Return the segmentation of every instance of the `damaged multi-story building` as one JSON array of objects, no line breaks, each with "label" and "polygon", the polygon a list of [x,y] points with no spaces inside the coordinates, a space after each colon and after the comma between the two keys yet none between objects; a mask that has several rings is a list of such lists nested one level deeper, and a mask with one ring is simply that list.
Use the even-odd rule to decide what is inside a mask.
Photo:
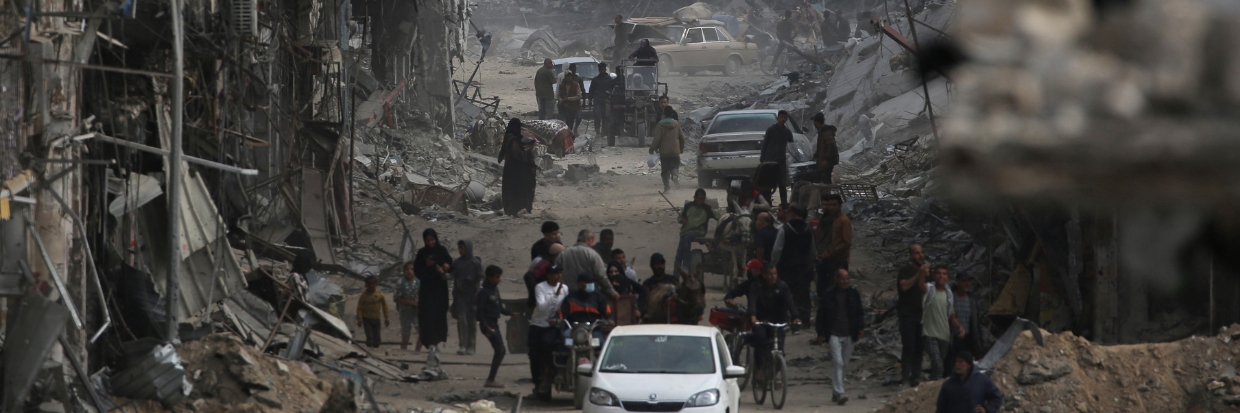
[{"label": "damaged multi-story building", "polygon": [[351,237],[351,150],[356,128],[390,122],[399,105],[422,107],[426,129],[448,132],[454,123],[451,72],[461,59],[470,13],[464,0],[298,0],[40,1],[4,0],[0,13],[0,239],[0,292],[5,298],[2,411],[18,411],[47,402],[106,409],[105,387],[90,379],[110,376],[114,395],[156,399],[169,403],[187,387],[169,386],[167,376],[117,379],[126,371],[162,354],[156,342],[176,341],[179,335],[200,335],[216,304],[255,283],[255,256],[328,268],[336,264],[332,248]]}]

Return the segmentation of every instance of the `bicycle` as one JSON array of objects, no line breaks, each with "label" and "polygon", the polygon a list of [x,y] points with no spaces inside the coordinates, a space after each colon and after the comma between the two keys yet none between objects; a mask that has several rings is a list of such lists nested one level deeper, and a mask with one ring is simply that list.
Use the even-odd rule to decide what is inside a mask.
[{"label": "bicycle", "polygon": [[787,367],[783,352],[780,348],[780,333],[788,327],[789,323],[772,323],[759,321],[753,327],[773,327],[775,330],[769,339],[771,344],[771,356],[763,370],[766,374],[763,382],[754,381],[752,388],[755,403],[759,405],[764,403],[767,393],[770,392],[772,405],[775,409],[782,409],[786,400],[787,390]]},{"label": "bicycle", "polygon": [[748,344],[752,326],[749,320],[745,315],[746,311],[744,305],[736,305],[735,308],[724,309],[720,308],[712,309],[710,313],[710,323],[725,332],[725,338],[729,346],[732,363],[746,368],[746,375],[737,379],[738,389],[743,391],[751,380],[753,372],[748,367],[752,365],[753,347]]}]

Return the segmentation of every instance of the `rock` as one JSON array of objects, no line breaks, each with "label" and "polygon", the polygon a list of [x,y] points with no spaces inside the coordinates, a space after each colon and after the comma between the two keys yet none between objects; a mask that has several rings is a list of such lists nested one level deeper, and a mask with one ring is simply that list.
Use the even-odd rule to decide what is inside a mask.
[{"label": "rock", "polygon": [[360,407],[359,398],[359,394],[351,389],[350,382],[342,378],[331,383],[331,387],[328,393],[328,399],[320,410],[321,413],[352,412],[358,412]]},{"label": "rock", "polygon": [[1057,379],[1072,372],[1073,369],[1071,365],[1062,359],[1040,360],[1035,360],[1031,359],[1023,365],[1020,372],[1016,378],[1018,383],[1024,385],[1030,385],[1037,384]]},{"label": "rock", "polygon": [[256,366],[250,365],[245,366],[237,365],[229,366],[229,371],[237,381],[241,383],[244,387],[260,390],[270,390],[274,387],[272,381],[258,370]]},{"label": "rock", "polygon": [[278,396],[275,392],[269,391],[265,391],[254,394],[255,400],[263,404],[276,409],[282,409],[283,405]]},{"label": "rock", "polygon": [[540,212],[540,218],[555,221],[561,219],[558,215],[548,210],[545,209]]},{"label": "rock", "polygon": [[1043,413],[1049,413],[1053,412],[1053,409],[1049,406],[1044,406],[1040,408],[1039,411]]},{"label": "rock", "polygon": [[231,348],[226,355],[231,363],[234,365],[247,366],[256,364],[252,357],[248,355],[245,351],[239,348]]},{"label": "rock", "polygon": [[1224,383],[1220,381],[1215,380],[1210,382],[1206,386],[1208,391],[1213,391],[1224,387],[1225,385]]},{"label": "rock", "polygon": [[289,370],[288,367],[284,363],[280,361],[276,361],[277,367],[279,372],[282,376],[287,375],[291,372]]}]

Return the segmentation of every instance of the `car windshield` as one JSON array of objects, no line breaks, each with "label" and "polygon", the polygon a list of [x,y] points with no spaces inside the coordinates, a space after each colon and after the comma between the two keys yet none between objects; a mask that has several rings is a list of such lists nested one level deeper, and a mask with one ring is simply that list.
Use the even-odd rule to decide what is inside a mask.
[{"label": "car windshield", "polygon": [[[764,132],[771,126],[776,123],[776,113],[745,113],[743,114],[732,114],[720,115],[710,124],[709,129],[706,134],[740,133],[747,132]],[[795,121],[790,118],[787,125],[794,133],[802,133],[800,127]]]},{"label": "car windshield", "polygon": [[[584,80],[592,79],[598,75],[598,63],[594,62],[577,62],[577,75]],[[554,74],[558,77],[567,66],[565,65],[554,65],[553,70]]]},{"label": "car windshield", "polygon": [[653,374],[711,374],[715,372],[715,357],[710,337],[697,337],[658,335],[635,335],[633,336],[614,336],[609,339],[607,350],[602,359],[599,371],[614,373]]},{"label": "car windshield", "polygon": [[744,113],[742,114],[727,114],[718,116],[711,124],[707,134],[737,133],[744,132],[763,132],[776,122],[776,113]]},{"label": "car windshield", "polygon": [[679,41],[686,30],[686,28],[678,26],[667,26],[665,35],[666,34],[668,38],[674,41]]}]

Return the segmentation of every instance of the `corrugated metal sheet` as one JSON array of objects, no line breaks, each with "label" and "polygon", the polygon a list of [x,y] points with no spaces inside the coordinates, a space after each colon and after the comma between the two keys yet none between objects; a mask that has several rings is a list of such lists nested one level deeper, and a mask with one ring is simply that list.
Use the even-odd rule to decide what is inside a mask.
[{"label": "corrugated metal sheet", "polygon": [[121,345],[128,356],[128,367],[114,375],[110,380],[112,393],[117,396],[140,399],[149,399],[158,400],[168,405],[177,404],[192,391],[192,385],[186,380],[184,368],[178,355],[171,344],[160,344],[152,339],[143,339]]}]

